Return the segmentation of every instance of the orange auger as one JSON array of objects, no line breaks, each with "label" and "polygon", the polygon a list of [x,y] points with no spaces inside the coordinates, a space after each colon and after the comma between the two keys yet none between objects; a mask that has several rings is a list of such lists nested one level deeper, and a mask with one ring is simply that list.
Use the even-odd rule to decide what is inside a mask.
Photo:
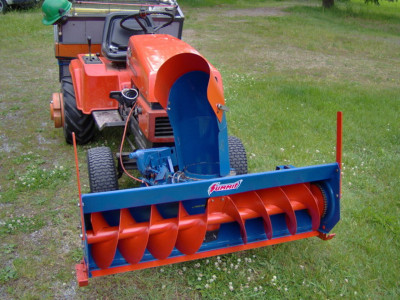
[{"label": "orange auger", "polygon": [[[83,212],[88,226],[85,233],[86,256],[83,263],[89,276],[93,277],[196,259],[300,239],[329,232],[339,219],[339,207],[338,188],[339,176],[337,163],[320,166],[289,169],[229,178],[230,183],[242,180],[240,187],[233,191],[213,192],[216,196],[208,197],[208,189],[215,184],[215,180],[160,186],[147,187],[111,192],[83,195]],[[275,172],[280,181],[288,185],[258,189],[259,185],[263,185],[273,177]],[[314,183],[292,183],[310,179]],[[257,185],[253,191],[248,191],[249,186]],[[201,200],[190,200],[190,195]],[[303,180],[293,178],[304,177]]]},{"label": "orange auger", "polygon": [[[85,247],[85,257],[81,264],[77,265],[79,285],[87,285],[89,277],[95,277],[175,263],[261,247],[316,236],[326,240],[333,237],[329,232],[340,219],[340,167],[341,155],[337,154],[338,163],[299,168],[284,166],[278,167],[276,171],[196,181],[82,195],[82,216],[85,220],[86,228],[84,243]],[[337,149],[341,149],[341,114],[339,112]]]}]

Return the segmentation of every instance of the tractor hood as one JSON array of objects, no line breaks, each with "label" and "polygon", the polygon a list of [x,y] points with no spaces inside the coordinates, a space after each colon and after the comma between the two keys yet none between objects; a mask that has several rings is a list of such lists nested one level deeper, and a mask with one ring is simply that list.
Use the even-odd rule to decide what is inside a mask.
[{"label": "tractor hood", "polygon": [[208,74],[207,98],[220,123],[223,117],[223,111],[219,108],[225,104],[223,93],[222,79],[220,74],[215,67],[210,64],[198,51],[183,41],[171,36],[162,34],[156,34],[154,35],[138,35],[130,37],[128,52],[127,63],[133,74],[133,82],[143,96],[150,102],[158,102],[165,109],[167,108],[170,89],[177,79],[190,72],[196,71],[200,71]]}]

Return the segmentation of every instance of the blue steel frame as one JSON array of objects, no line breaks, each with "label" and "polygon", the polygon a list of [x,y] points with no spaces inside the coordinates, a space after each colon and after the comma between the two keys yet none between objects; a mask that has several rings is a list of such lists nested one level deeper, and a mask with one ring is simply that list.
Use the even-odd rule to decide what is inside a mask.
[{"label": "blue steel frame", "polygon": [[[126,208],[131,209],[142,209],[154,205],[165,205],[177,203],[181,201],[183,204],[188,203],[194,199],[204,199],[203,204],[211,197],[229,196],[233,194],[275,187],[281,187],[289,185],[304,183],[317,183],[323,190],[327,199],[327,211],[320,224],[318,231],[322,233],[328,233],[336,225],[340,218],[340,171],[338,163],[285,169],[261,173],[210,179],[205,180],[163,185],[136,188],[98,193],[86,194],[82,195],[83,212],[85,216],[89,217],[91,213],[99,212],[110,213]],[[234,221],[223,226],[220,231],[224,238],[224,242],[218,241],[204,244],[198,252],[214,250],[236,245],[243,245],[237,225]],[[246,222],[246,227],[249,232],[248,243],[256,242],[265,237],[261,219],[257,218],[250,222]],[[284,215],[278,215],[271,219],[275,227],[273,239],[291,235],[285,226]],[[297,233],[311,232],[309,215],[303,210],[295,214],[298,221]],[[209,196],[209,187],[215,183],[224,184],[232,184],[238,181],[242,182],[236,190],[215,191]],[[89,270],[89,277],[91,277],[91,271],[99,270],[90,253],[90,247],[85,240],[85,260]],[[117,251],[114,261],[110,268],[129,265]],[[155,260],[147,250],[141,262],[151,261]],[[185,256],[175,248],[169,257]],[[191,214],[199,213],[187,211]]]},{"label": "blue steel frame", "polygon": [[301,183],[318,183],[326,184],[330,187],[325,190],[329,199],[333,199],[328,204],[328,213],[321,223],[321,232],[328,233],[340,219],[340,169],[337,163],[293,168],[267,172],[226,177],[181,183],[129,189],[87,194],[82,194],[83,212],[84,214],[129,208],[176,202],[196,199],[209,198],[208,189],[213,183],[227,184],[236,182],[242,180],[240,187],[236,190],[216,192],[212,194],[213,197],[226,196],[233,194]]}]

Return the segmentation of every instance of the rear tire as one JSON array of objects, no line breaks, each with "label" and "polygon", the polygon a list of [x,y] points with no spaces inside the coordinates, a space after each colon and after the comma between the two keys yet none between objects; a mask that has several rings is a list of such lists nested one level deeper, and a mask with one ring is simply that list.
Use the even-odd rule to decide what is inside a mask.
[{"label": "rear tire", "polygon": [[85,144],[89,142],[93,137],[95,128],[94,120],[91,114],[85,114],[77,108],[74,90],[71,77],[67,76],[61,80],[63,97],[64,107],[64,135],[67,143],[72,144],[73,142],[72,137],[72,133],[75,132],[75,135],[77,144]]},{"label": "rear tire", "polygon": [[5,0],[0,0],[0,14],[3,14],[7,12],[8,6]]},{"label": "rear tire", "polygon": [[245,149],[240,139],[234,136],[229,136],[228,139],[229,149],[230,167],[235,170],[236,174],[237,175],[248,174],[247,158]]},{"label": "rear tire", "polygon": [[118,180],[114,160],[113,155],[110,148],[106,147],[98,147],[89,149],[87,153],[88,169],[90,189],[91,193],[111,191],[118,190]]}]

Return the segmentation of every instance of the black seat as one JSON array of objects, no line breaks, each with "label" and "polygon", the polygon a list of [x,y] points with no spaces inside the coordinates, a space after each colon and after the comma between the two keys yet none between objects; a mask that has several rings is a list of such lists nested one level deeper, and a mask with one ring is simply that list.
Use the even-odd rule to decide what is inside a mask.
[{"label": "black seat", "polygon": [[[146,34],[134,18],[124,21],[124,25],[133,29],[131,30],[126,30],[120,26],[120,21],[124,18],[133,14],[129,14],[126,12],[114,12],[116,13],[111,13],[106,16],[104,25],[102,41],[102,46],[101,51],[103,56],[112,61],[119,62],[124,62],[126,59],[128,43],[130,36],[135,35]],[[151,18],[147,17],[145,21],[149,26],[153,26]]]}]

